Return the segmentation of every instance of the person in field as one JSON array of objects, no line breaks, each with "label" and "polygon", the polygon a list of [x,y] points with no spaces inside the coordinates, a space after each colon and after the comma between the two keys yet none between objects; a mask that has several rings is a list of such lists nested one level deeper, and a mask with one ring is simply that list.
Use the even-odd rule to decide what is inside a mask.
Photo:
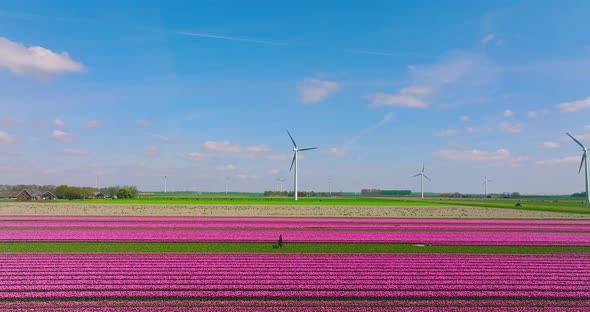
[{"label": "person in field", "polygon": [[283,241],[282,234],[280,234],[278,242],[278,248],[282,248],[283,246]]}]

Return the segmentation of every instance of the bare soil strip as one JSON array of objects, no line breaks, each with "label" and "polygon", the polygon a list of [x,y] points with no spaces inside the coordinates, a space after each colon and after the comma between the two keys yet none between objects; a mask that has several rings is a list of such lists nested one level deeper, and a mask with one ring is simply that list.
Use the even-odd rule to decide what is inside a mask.
[{"label": "bare soil strip", "polygon": [[171,216],[220,217],[321,217],[376,218],[454,218],[477,219],[590,219],[590,214],[581,214],[496,208],[439,206],[435,207],[423,206],[303,206],[281,205],[181,205],[149,204],[66,204],[22,203],[9,202],[0,204],[0,216]]}]

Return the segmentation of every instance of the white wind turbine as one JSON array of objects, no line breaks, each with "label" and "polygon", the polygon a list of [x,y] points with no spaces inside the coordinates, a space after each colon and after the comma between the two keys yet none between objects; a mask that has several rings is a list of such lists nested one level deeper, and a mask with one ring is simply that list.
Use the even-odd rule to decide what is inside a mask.
[{"label": "white wind turbine", "polygon": [[423,187],[424,183],[423,179],[425,178],[429,181],[431,182],[431,181],[425,174],[425,168],[423,163],[423,167],[421,172],[413,176],[414,177],[420,176],[421,186],[421,198],[424,198],[424,194]]},{"label": "white wind turbine", "polygon": [[585,182],[586,200],[586,204],[590,204],[589,182],[588,169],[587,152],[589,149],[584,146],[584,145],[571,135],[569,133],[565,133],[573,140],[582,148],[583,152],[583,153],[579,169],[579,173],[581,172],[583,164],[585,167]]},{"label": "white wind turbine", "polygon": [[292,170],[294,165],[294,200],[298,201],[298,174],[297,157],[299,152],[317,149],[317,147],[307,148],[298,148],[297,145],[288,130],[287,131],[287,132],[293,144],[293,153],[294,151],[293,159],[291,164],[290,171]]},{"label": "white wind turbine", "polygon": [[484,182],[482,183],[484,186],[484,192],[486,199],[487,197],[487,184],[490,182],[492,182],[492,180],[488,180],[487,177],[488,176],[484,177]]}]

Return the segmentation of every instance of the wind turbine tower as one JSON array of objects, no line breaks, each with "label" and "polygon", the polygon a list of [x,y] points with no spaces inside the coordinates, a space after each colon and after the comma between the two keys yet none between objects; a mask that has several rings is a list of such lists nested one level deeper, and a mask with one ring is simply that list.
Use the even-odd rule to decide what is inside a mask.
[{"label": "wind turbine tower", "polygon": [[412,177],[415,177],[420,176],[421,188],[420,186],[421,193],[421,197],[423,200],[424,196],[424,183],[423,179],[425,178],[429,181],[431,182],[430,178],[427,178],[429,177],[425,175],[425,167],[423,163],[423,166],[422,171]]},{"label": "wind turbine tower", "polygon": [[569,133],[565,133],[581,147],[583,152],[581,161],[579,169],[579,173],[581,172],[583,165],[585,169],[585,182],[586,202],[588,204],[590,204],[589,182],[588,169],[587,152],[589,149],[584,146],[584,145],[571,135]]},{"label": "wind turbine tower", "polygon": [[487,197],[487,193],[488,195],[487,188],[487,184],[492,181],[487,179],[487,175],[485,178],[484,176],[484,182],[482,183],[484,187],[484,192],[486,199]]},{"label": "wind turbine tower", "polygon": [[298,199],[298,168],[297,164],[298,160],[297,158],[299,152],[307,151],[310,150],[317,149],[317,147],[305,148],[298,148],[293,138],[289,132],[288,130],[287,132],[293,144],[293,151],[294,153],[290,169],[290,172],[294,167],[294,200],[297,201]]}]

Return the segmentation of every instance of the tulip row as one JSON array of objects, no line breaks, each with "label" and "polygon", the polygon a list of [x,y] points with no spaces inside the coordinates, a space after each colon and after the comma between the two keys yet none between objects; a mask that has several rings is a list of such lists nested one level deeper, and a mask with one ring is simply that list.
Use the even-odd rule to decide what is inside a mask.
[{"label": "tulip row", "polygon": [[107,241],[166,242],[270,242],[275,241],[281,233],[285,242],[327,242],[404,243],[450,245],[541,245],[590,246],[590,221],[529,220],[426,220],[404,219],[361,219],[243,218],[176,218],[138,217],[0,217],[0,241]]},{"label": "tulip row", "polygon": [[327,310],[345,308],[364,310],[403,308],[433,309],[442,307],[471,308],[513,308],[534,307],[582,309],[590,304],[590,258],[585,254],[508,255],[438,254],[198,254],[184,253],[144,254],[138,253],[104,254],[36,254],[16,253],[12,254],[0,254],[0,310],[15,309],[41,309],[58,308],[78,310],[102,308],[143,310],[157,308],[169,310],[175,308],[260,310],[277,308],[301,311],[320,309]]}]

